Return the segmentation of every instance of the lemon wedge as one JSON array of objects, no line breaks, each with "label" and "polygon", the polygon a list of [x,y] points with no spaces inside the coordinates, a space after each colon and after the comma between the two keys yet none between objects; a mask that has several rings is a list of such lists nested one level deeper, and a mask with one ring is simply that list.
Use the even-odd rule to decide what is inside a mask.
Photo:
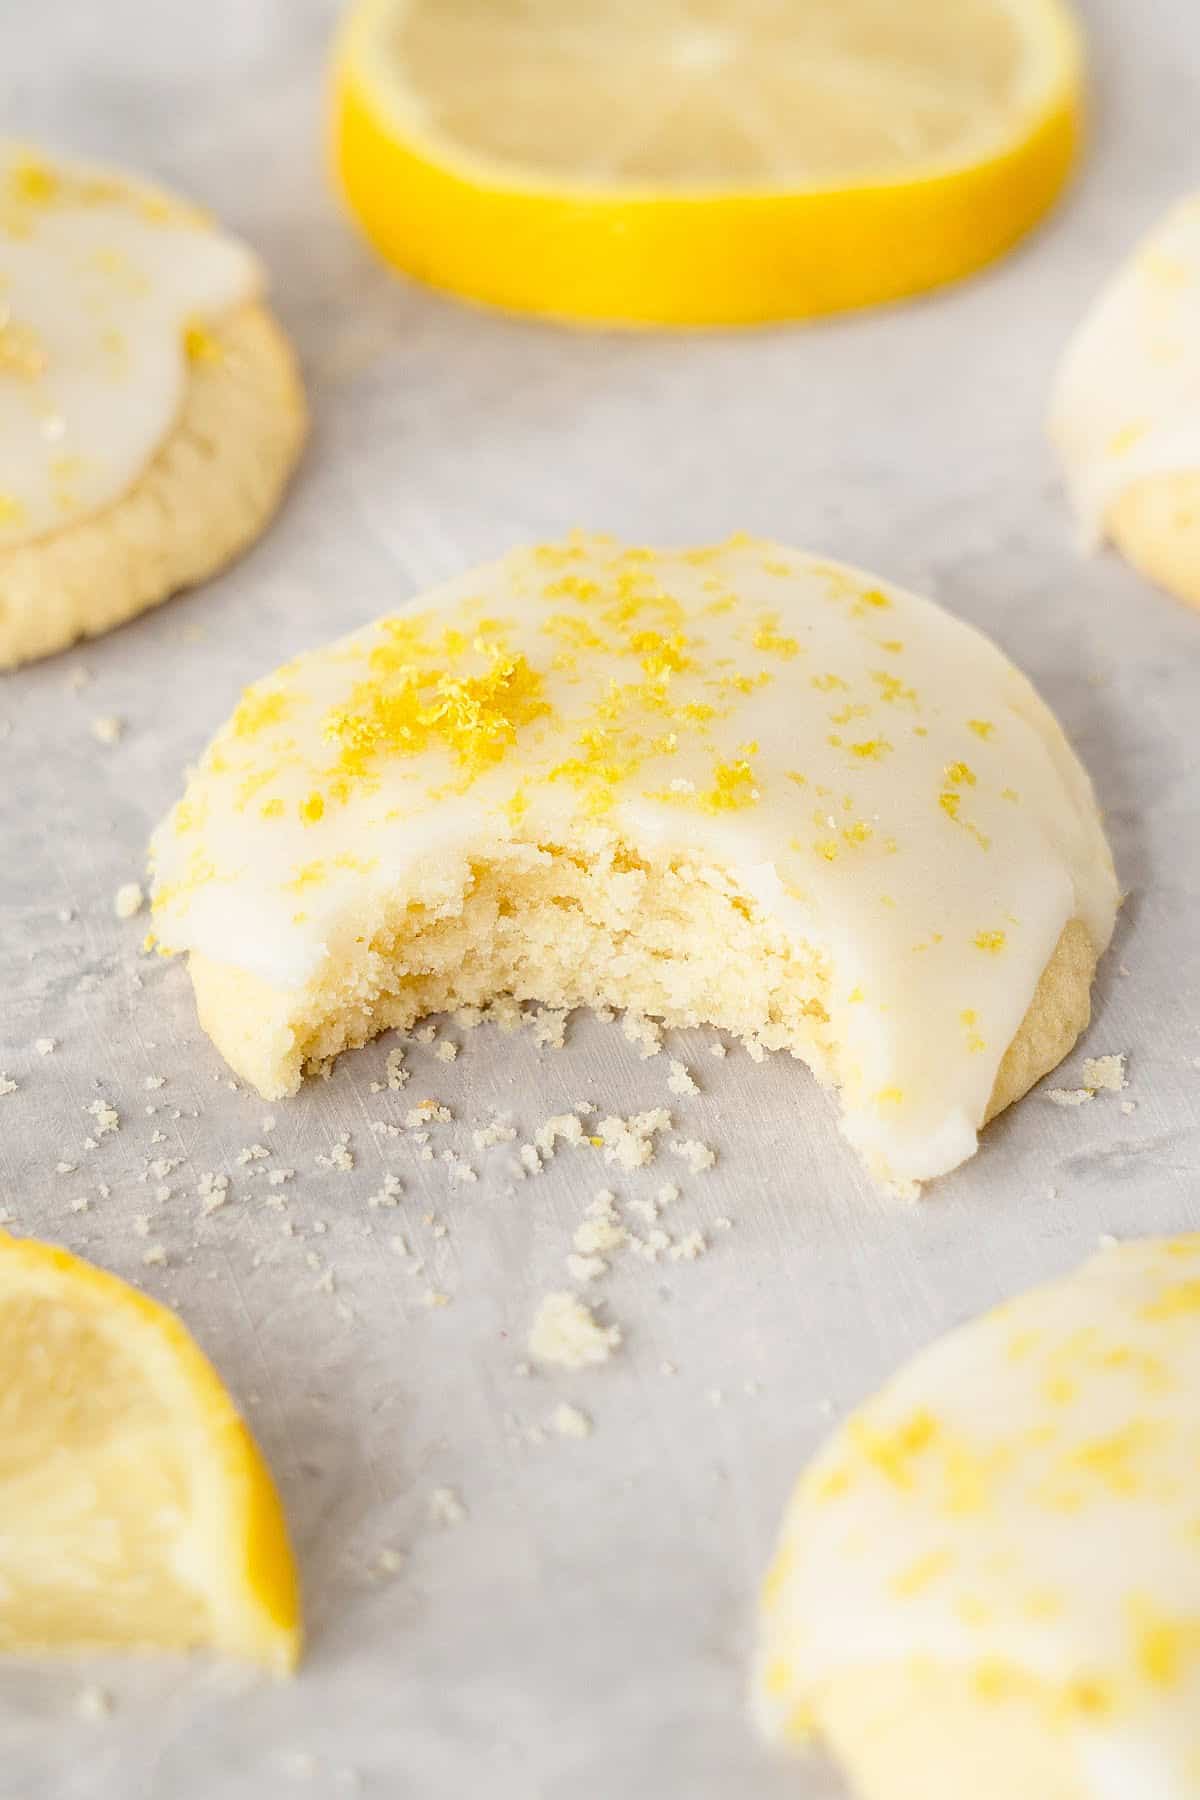
[{"label": "lemon wedge", "polygon": [[333,92],[334,157],[348,204],[385,258],[418,278],[478,301],[566,319],[649,324],[745,323],[815,315],[897,298],[961,276],[1001,254],[1045,212],[1067,179],[1081,125],[1081,40],[1063,0],[572,0],[360,0],[347,16],[336,47]]},{"label": "lemon wedge", "polygon": [[52,1246],[0,1235],[0,1651],[26,1653],[127,1648],[210,1649],[255,1660],[280,1673],[295,1665],[300,1643],[297,1579],[282,1512],[266,1465],[215,1372],[175,1316],[112,1276]]}]

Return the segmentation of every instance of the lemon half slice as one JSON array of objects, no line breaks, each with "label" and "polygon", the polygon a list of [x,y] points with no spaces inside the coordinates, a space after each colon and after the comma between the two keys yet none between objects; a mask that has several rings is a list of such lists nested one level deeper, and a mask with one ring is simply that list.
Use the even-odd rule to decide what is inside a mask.
[{"label": "lemon half slice", "polygon": [[281,1673],[293,1667],[301,1644],[296,1574],[280,1504],[264,1462],[218,1377],[175,1316],[115,1278],[50,1245],[0,1236],[0,1651],[30,1653],[119,1648],[209,1648],[256,1660]]},{"label": "lemon half slice", "polygon": [[963,275],[1003,252],[1045,212],[1067,177],[1080,136],[1081,42],[1062,0],[531,0],[358,0],[339,36],[334,77],[334,155],[349,205],[386,259],[417,277],[475,300],[573,320],[707,325],[807,316],[893,299]]}]

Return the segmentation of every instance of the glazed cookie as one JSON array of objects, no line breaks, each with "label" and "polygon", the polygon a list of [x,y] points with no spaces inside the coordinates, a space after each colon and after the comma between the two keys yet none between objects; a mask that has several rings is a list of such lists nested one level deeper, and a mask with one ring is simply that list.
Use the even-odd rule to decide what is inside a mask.
[{"label": "glazed cookie", "polygon": [[1131,563],[1154,581],[1200,606],[1200,200],[1199,196],[1177,205],[1105,290],[1071,343],[1059,372],[1051,415],[1051,434],[1063,462],[1069,491],[1088,548],[1109,537]]},{"label": "glazed cookie", "polygon": [[0,145],[0,667],[12,667],[108,629],[217,570],[251,543],[271,517],[298,456],[305,430],[304,401],[289,344],[262,300],[263,271],[249,249],[215,230],[197,211],[126,176],[38,158],[16,146]]},{"label": "glazed cookie", "polygon": [[295,1091],[305,1067],[433,1010],[483,1004],[503,993],[560,1007],[613,1004],[681,1026],[710,1021],[764,1048],[788,1048],[841,1093],[846,1133],[880,1177],[903,1184],[938,1175],[973,1153],[979,1126],[1063,1057],[1087,1021],[1092,970],[1111,933],[1117,896],[1111,861],[1087,777],[1031,684],[983,637],[934,606],[861,572],[745,538],[689,552],[657,552],[581,537],[509,556],[322,650],[303,656],[248,690],[153,841],[156,924],[165,951],[187,951],[202,1023],[229,1062],[268,1098]]},{"label": "glazed cookie", "polygon": [[1070,1276],[1000,1307],[927,1348],[840,1428],[800,1481],[764,1591],[764,1641],[755,1694],[767,1729],[785,1741],[825,1740],[864,1800],[1194,1800],[1200,1793],[1200,1388],[1200,1236],[1107,1248]]}]

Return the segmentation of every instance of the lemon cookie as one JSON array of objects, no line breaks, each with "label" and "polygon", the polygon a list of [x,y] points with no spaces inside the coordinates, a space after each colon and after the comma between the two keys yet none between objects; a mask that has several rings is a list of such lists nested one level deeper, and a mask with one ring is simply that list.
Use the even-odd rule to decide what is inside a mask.
[{"label": "lemon cookie", "polygon": [[263,272],[249,249],[216,230],[193,208],[122,175],[42,159],[17,146],[0,144],[0,668],[22,663],[106,630],[220,568],[259,535],[276,506],[305,436],[304,402],[290,347],[262,300]]},{"label": "lemon cookie", "polygon": [[511,555],[256,683],[216,738],[153,842],[156,927],[166,951],[187,951],[202,1023],[231,1065],[270,1098],[296,1090],[304,1067],[428,1012],[513,995],[557,1006],[616,1004],[679,1026],[710,1021],[767,1048],[789,1048],[841,1092],[846,1133],[880,1176],[902,1184],[938,1175],[972,1154],[980,1125],[1062,1057],[1086,1022],[1094,963],[1110,937],[1116,900],[1113,868],[1087,777],[1029,682],[983,637],[936,607],[864,573],[770,544],[741,540],[692,551],[660,552],[582,537]]},{"label": "lemon cookie", "polygon": [[998,1308],[923,1351],[842,1427],[809,1467],[792,1502],[764,1595],[765,1633],[755,1694],[767,1728],[785,1740],[825,1739],[865,1800],[1190,1800],[1200,1795],[1200,1552],[1196,1480],[1200,1449],[1200,1236],[1133,1243],[1103,1251],[1071,1275]]},{"label": "lemon cookie", "polygon": [[1088,548],[1108,537],[1148,578],[1200,606],[1200,196],[1175,206],[1098,299],[1068,349],[1058,376],[1051,417],[1051,434],[1063,462],[1069,493]]}]

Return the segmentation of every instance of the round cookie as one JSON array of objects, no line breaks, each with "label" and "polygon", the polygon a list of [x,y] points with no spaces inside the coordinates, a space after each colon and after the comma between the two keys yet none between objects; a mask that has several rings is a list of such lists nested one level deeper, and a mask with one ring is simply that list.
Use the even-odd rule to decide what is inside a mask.
[{"label": "round cookie", "polygon": [[944,1173],[973,1152],[981,1124],[1064,1056],[1087,1021],[1094,963],[1111,935],[1117,896],[1112,864],[1087,777],[1032,686],[987,639],[936,607],[862,572],[748,538],[681,553],[625,548],[604,538],[580,537],[512,555],[256,683],[212,744],[153,843],[156,927],[165,951],[188,951],[201,1021],[227,1060],[267,1098],[295,1091],[305,1067],[427,1013],[513,996],[557,1007],[615,1005],[677,1025],[714,1023],[765,1049],[788,1048],[841,1094],[844,1131],[880,1178],[904,1186]]},{"label": "round cookie", "polygon": [[755,1688],[756,1707],[770,1734],[785,1742],[824,1741],[864,1800],[1193,1800],[1200,1791],[1200,1538],[1196,1475],[1200,1454],[1200,1235],[1107,1248],[1069,1276],[1007,1303],[923,1351],[841,1427],[808,1468],[792,1501],[763,1596],[763,1641]]},{"label": "round cookie", "polygon": [[252,542],[272,516],[300,452],[307,423],[303,395],[290,346],[262,299],[263,274],[251,251],[212,228],[196,210],[123,176],[41,159],[16,146],[0,146],[0,668],[14,666],[100,633],[219,569]]},{"label": "round cookie", "polygon": [[1085,546],[1092,548],[1107,537],[1149,579],[1200,606],[1200,200],[1199,196],[1177,204],[1110,283],[1083,322],[1067,350],[1057,377],[1050,423]]}]

